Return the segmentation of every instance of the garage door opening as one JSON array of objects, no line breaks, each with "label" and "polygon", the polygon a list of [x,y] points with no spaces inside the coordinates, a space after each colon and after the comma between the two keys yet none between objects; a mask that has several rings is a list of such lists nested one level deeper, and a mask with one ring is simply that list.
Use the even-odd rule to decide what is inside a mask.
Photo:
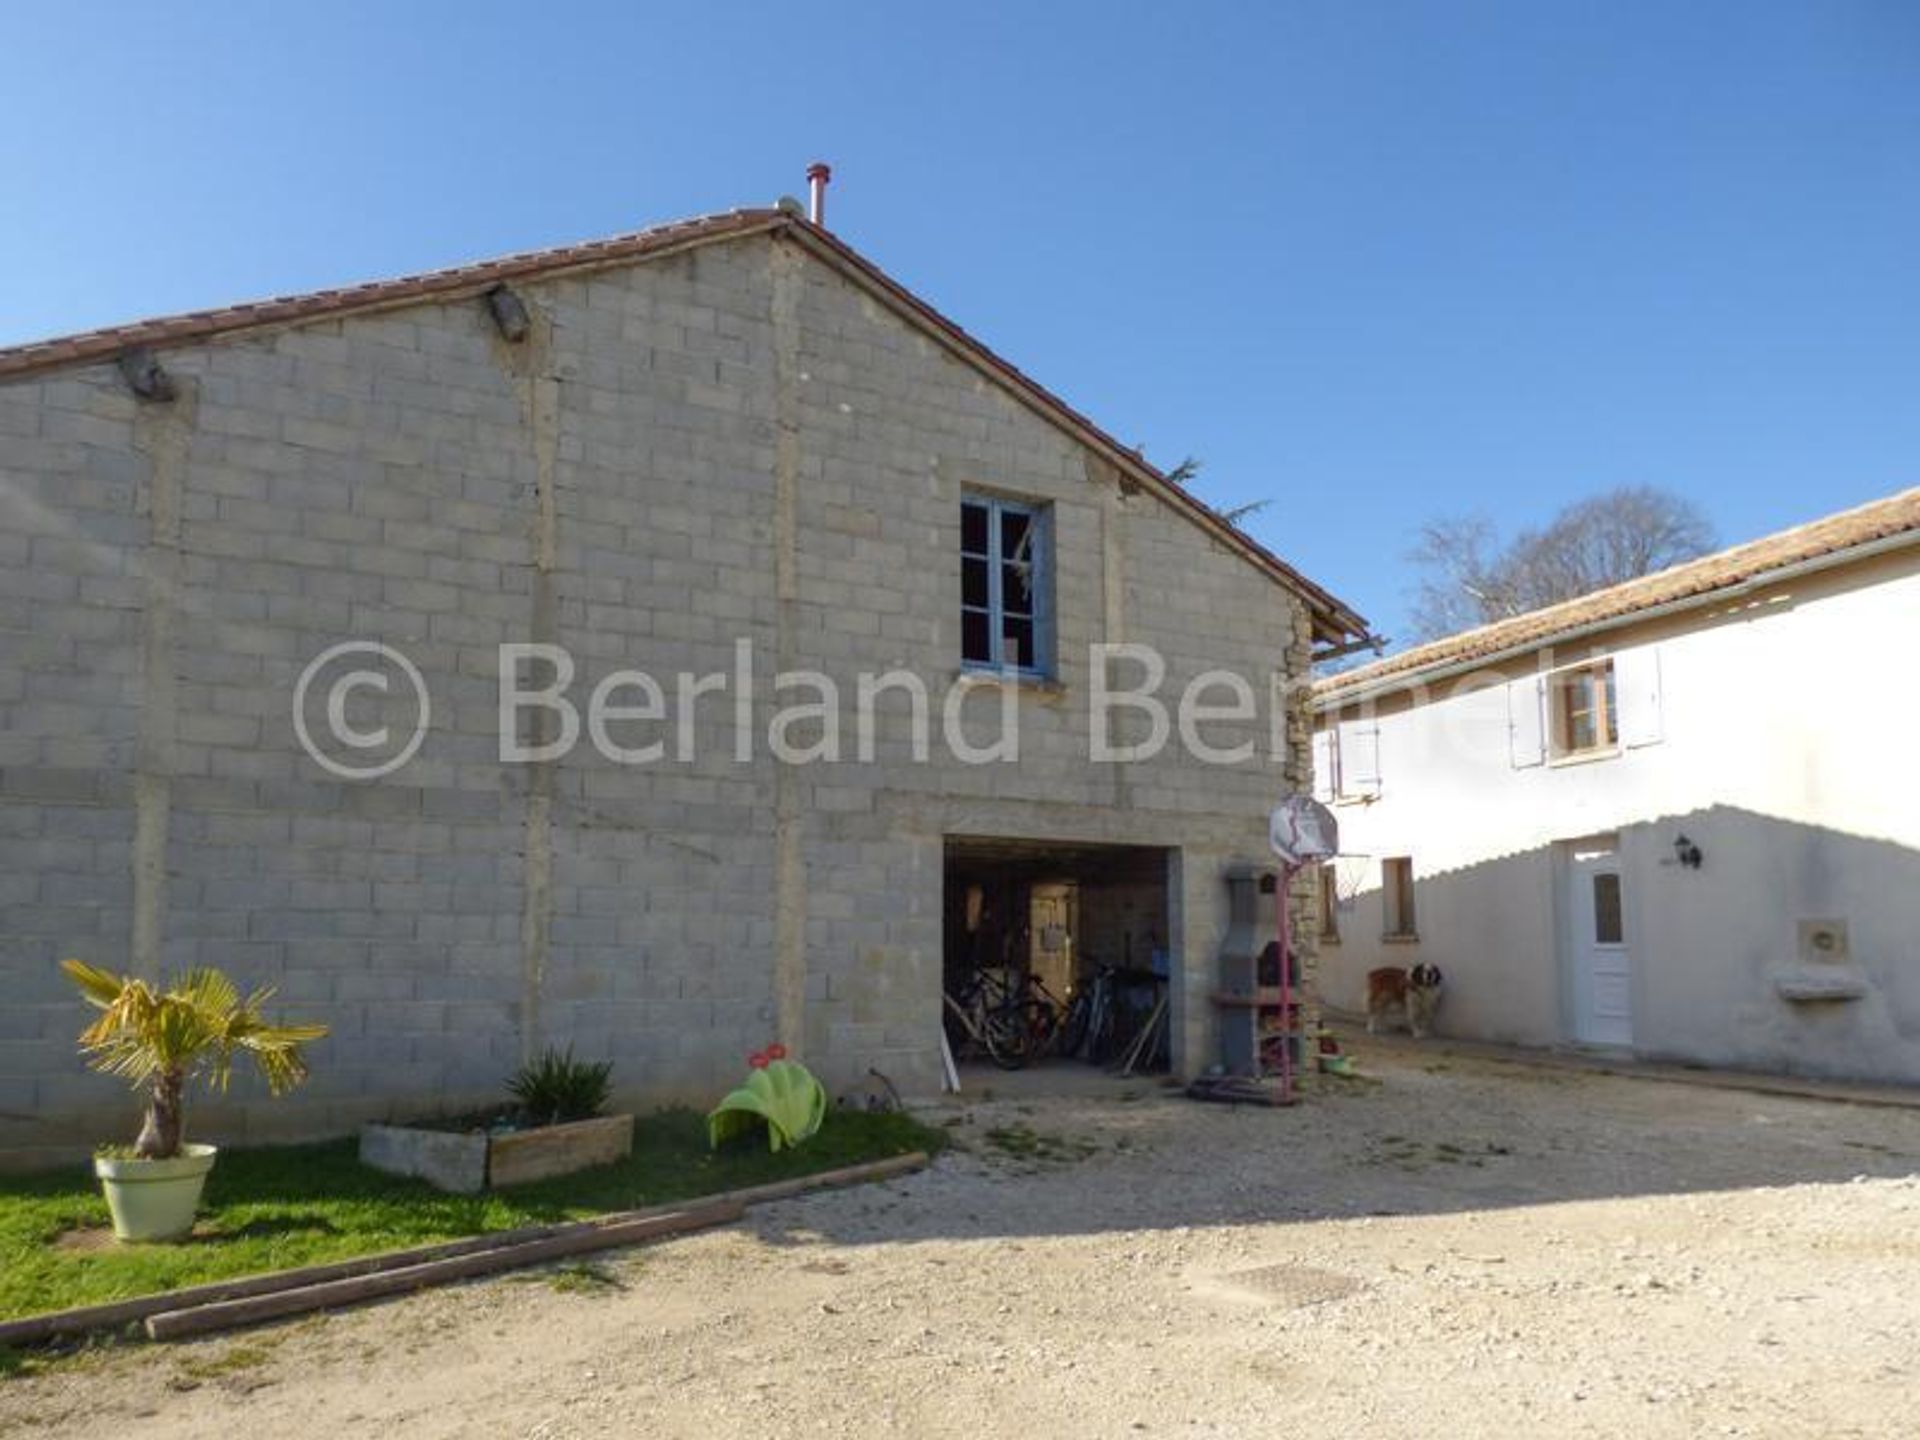
[{"label": "garage door opening", "polygon": [[1014,1068],[1044,1062],[1081,1062],[1131,1074],[1165,1071],[1169,1065],[1170,989],[1176,960],[1170,937],[1168,893],[1171,851],[1165,848],[950,836],[945,841],[943,1002],[948,1038],[955,1056]]}]

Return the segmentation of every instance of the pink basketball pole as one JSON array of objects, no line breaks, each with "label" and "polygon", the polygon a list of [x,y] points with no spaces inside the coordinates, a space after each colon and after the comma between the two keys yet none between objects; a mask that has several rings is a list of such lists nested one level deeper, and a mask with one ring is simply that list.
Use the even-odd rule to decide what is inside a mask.
[{"label": "pink basketball pole", "polygon": [[1325,806],[1305,795],[1286,795],[1269,818],[1269,844],[1280,863],[1276,886],[1276,949],[1279,960],[1278,991],[1282,1018],[1281,1031],[1280,1089],[1273,1103],[1281,1105],[1293,1104],[1295,1075],[1292,1043],[1298,1032],[1293,1012],[1292,949],[1289,919],[1289,892],[1292,879],[1307,864],[1322,861],[1338,852],[1338,823]]}]

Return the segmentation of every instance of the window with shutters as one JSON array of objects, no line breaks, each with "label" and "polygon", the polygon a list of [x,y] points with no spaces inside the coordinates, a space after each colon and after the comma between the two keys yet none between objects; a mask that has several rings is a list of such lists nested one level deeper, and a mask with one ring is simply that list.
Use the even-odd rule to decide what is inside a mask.
[{"label": "window with shutters", "polygon": [[1631,646],[1609,657],[1512,680],[1506,688],[1511,762],[1514,768],[1612,758],[1663,741],[1662,662],[1658,646]]},{"label": "window with shutters", "polygon": [[1613,661],[1608,660],[1555,672],[1547,678],[1550,713],[1549,740],[1553,759],[1589,758],[1619,752],[1619,709]]},{"label": "window with shutters", "polygon": [[968,494],[962,498],[962,592],[961,621],[963,665],[1046,677],[1052,672],[1050,515],[1046,507]]},{"label": "window with shutters", "polygon": [[1383,938],[1394,940],[1417,940],[1414,882],[1411,857],[1395,857],[1382,860],[1382,871],[1384,907]]}]

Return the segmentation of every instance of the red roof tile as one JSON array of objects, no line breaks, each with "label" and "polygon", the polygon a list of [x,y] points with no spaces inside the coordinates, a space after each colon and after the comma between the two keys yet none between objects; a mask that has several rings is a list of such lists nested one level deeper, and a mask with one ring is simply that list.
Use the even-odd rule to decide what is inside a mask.
[{"label": "red roof tile", "polygon": [[79,362],[103,359],[138,345],[170,345],[215,337],[259,327],[425,300],[532,275],[649,257],[689,244],[779,227],[791,218],[776,209],[741,210],[664,225],[608,239],[512,255],[498,259],[390,279],[144,320],[0,349],[0,380]]}]

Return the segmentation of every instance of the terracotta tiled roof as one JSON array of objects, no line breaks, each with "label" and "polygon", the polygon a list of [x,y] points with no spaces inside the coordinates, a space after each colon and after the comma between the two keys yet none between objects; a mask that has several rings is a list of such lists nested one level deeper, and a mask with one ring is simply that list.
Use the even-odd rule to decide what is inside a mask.
[{"label": "terracotta tiled roof", "polygon": [[113,356],[134,346],[161,347],[199,341],[231,333],[428,299],[447,293],[468,291],[535,274],[648,257],[693,243],[782,226],[790,217],[775,209],[744,209],[659,226],[603,240],[517,254],[479,263],[332,289],[163,317],[0,349],[0,379]]},{"label": "terracotta tiled roof", "polygon": [[255,330],[480,291],[504,282],[655,257],[694,245],[761,232],[784,232],[892,303],[912,321],[942,339],[1135,478],[1146,482],[1165,500],[1305,600],[1314,617],[1318,638],[1334,642],[1367,635],[1364,617],[1223,518],[1169,477],[897,282],[830,233],[781,207],[739,210],[672,223],[598,241],[524,253],[475,264],[334,289],[158,318],[0,349],[0,382],[74,364],[108,360],[133,347],[165,348]]},{"label": "terracotta tiled roof", "polygon": [[1617,621],[1626,622],[1647,611],[1732,588],[1800,564],[1835,557],[1872,542],[1906,534],[1920,542],[1920,488],[1916,488],[1564,602],[1450,636],[1322,680],[1314,686],[1316,700],[1331,701],[1396,678],[1407,678],[1434,668],[1478,661],[1546,644],[1567,633]]}]

